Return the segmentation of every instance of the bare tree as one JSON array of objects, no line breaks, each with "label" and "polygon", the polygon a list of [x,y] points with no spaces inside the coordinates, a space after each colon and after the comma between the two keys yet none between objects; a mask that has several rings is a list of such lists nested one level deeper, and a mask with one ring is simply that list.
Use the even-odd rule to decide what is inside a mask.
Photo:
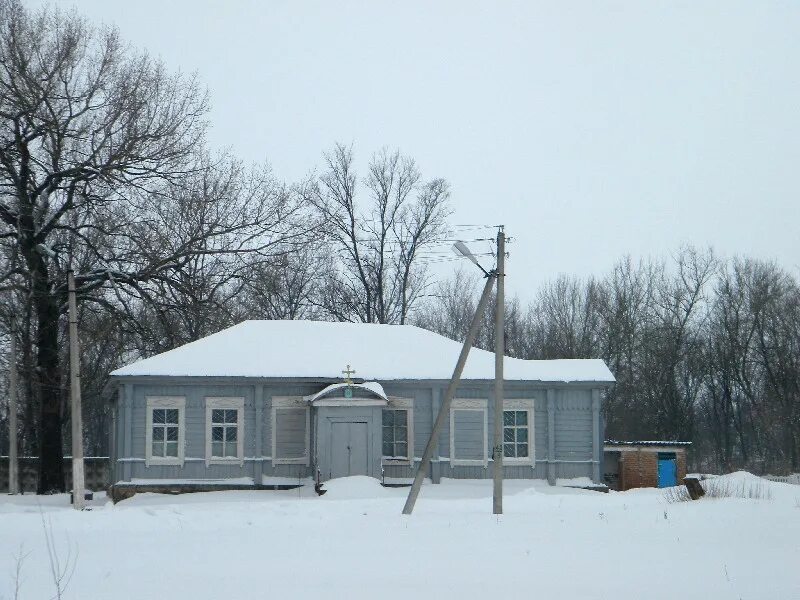
[{"label": "bare tree", "polygon": [[247,274],[242,295],[238,304],[238,320],[251,318],[258,319],[318,319],[327,316],[318,306],[317,300],[322,293],[322,287],[328,276],[332,267],[325,247],[312,239],[300,248],[293,244],[271,261],[267,262],[260,261],[252,265]]},{"label": "bare tree", "polygon": [[354,166],[352,149],[337,143],[333,151],[325,155],[327,170],[308,191],[308,198],[320,213],[335,260],[334,268],[329,275],[319,303],[330,316],[338,320],[387,323],[406,322],[411,308],[427,283],[426,271],[420,260],[420,252],[443,237],[449,194],[448,185],[442,178],[424,182],[413,160],[396,152],[380,151],[373,156],[368,166],[368,174],[363,183],[368,195],[369,209],[363,212],[357,201],[359,182]]},{"label": "bare tree", "polygon": [[[694,468],[723,469],[747,468],[756,471],[797,471],[800,454],[800,287],[796,279],[773,264],[745,258],[721,263],[712,252],[681,248],[670,260],[635,262],[626,256],[606,277],[584,281],[563,276],[542,286],[526,311],[515,310],[516,302],[510,302],[505,333],[509,355],[525,358],[604,358],[618,381],[603,403],[607,436],[615,438],[678,439],[692,441]],[[464,338],[464,323],[472,311],[475,282],[459,272],[452,278],[439,284],[415,316],[415,323],[455,339]],[[475,345],[490,348],[491,321],[487,318]]]},{"label": "bare tree", "polygon": [[701,252],[688,246],[680,250],[674,258],[674,273],[666,273],[663,269],[658,272],[651,309],[651,319],[643,349],[643,380],[648,382],[645,391],[649,419],[648,430],[665,439],[693,439],[694,413],[706,374],[703,365],[703,341],[702,332],[707,315],[706,288],[716,269],[716,260],[711,251]]},{"label": "bare tree", "polygon": [[[213,333],[238,321],[240,297],[251,283],[253,268],[282,264],[286,255],[302,247],[317,223],[305,214],[301,196],[276,180],[267,168],[247,169],[236,161],[225,158],[214,162],[204,159],[201,166],[178,185],[170,183],[147,209],[148,218],[126,226],[124,230],[135,242],[124,255],[124,261],[137,267],[134,275],[121,282],[130,286],[134,300],[131,304],[114,297],[116,309],[137,314],[130,324],[138,329],[138,337],[144,344],[140,349],[143,354],[163,351]],[[122,266],[122,260],[116,257],[113,267]]]},{"label": "bare tree", "polygon": [[[207,100],[193,79],[168,74],[159,62],[125,48],[114,29],[93,29],[80,16],[44,9],[32,14],[17,0],[0,1],[0,238],[11,247],[0,282],[28,293],[33,315],[36,385],[41,398],[39,419],[40,491],[63,490],[61,385],[58,336],[65,295],[64,273],[69,267],[69,249],[94,237],[97,251],[113,253],[122,240],[133,246],[132,237],[119,226],[120,221],[130,223],[152,206],[154,184],[179,180],[187,171],[187,156],[202,143]],[[144,265],[125,261],[124,250],[115,270],[101,263],[76,278],[84,293],[112,279],[128,280],[143,279],[174,267],[174,253]],[[69,244],[58,249],[53,242],[68,233]],[[53,257],[61,249],[67,256]]]},{"label": "bare tree", "polygon": [[529,310],[532,327],[529,353],[531,357],[542,358],[583,358],[597,356],[599,352],[599,314],[597,308],[597,283],[593,280],[584,281],[561,275],[555,280],[544,285]]},{"label": "bare tree", "polygon": [[452,277],[437,283],[426,297],[426,301],[414,315],[413,324],[437,333],[454,340],[463,341],[466,337],[475,309],[475,297],[478,292],[478,277],[460,268],[454,272]]},{"label": "bare tree", "polygon": [[800,453],[800,330],[800,290],[795,279],[773,264],[745,258],[735,260],[720,270],[708,326],[707,357],[710,379],[704,413],[712,443],[710,449],[725,468],[747,467],[762,470],[797,470]]}]

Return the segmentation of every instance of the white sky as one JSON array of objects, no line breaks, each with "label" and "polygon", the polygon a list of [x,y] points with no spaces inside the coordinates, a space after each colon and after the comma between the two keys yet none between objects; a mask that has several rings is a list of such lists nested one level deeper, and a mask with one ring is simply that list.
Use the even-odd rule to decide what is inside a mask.
[{"label": "white sky", "polygon": [[542,281],[562,272],[584,276],[607,271],[621,255],[663,256],[684,243],[715,247],[722,255],[748,254],[776,261],[800,274],[798,179],[800,164],[800,3],[796,2],[435,2],[258,2],[65,0],[96,22],[116,23],[127,40],[160,56],[170,68],[197,72],[212,94],[212,143],[251,161],[269,160],[278,176],[294,182],[321,164],[321,153],[338,140],[353,144],[362,160],[384,144],[415,157],[425,176],[443,176],[452,184],[455,223],[505,224],[514,241],[508,266],[508,291],[528,298]]}]

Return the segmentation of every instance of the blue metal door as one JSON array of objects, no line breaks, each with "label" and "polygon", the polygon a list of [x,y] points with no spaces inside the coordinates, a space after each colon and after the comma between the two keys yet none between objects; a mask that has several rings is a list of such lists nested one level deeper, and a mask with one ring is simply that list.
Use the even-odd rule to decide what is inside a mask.
[{"label": "blue metal door", "polygon": [[663,457],[659,456],[658,461],[658,488],[671,487],[677,485],[677,470],[676,459],[673,457]]}]

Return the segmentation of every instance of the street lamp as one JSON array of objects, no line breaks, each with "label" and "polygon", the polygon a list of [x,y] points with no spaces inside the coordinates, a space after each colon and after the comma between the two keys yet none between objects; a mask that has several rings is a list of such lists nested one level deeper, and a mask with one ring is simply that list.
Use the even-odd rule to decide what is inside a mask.
[{"label": "street lamp", "polygon": [[468,259],[472,262],[483,272],[486,277],[490,277],[492,274],[485,269],[478,261],[477,259],[468,247],[463,241],[458,241],[453,244],[452,248],[455,254],[464,257]]}]

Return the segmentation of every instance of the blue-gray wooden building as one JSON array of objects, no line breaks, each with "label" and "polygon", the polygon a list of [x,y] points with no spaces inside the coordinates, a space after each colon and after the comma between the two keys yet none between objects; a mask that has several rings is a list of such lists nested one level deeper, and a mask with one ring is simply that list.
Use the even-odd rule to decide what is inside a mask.
[{"label": "blue-gray wooden building", "polygon": [[[117,388],[112,436],[113,481],[140,488],[159,485],[285,485],[305,480],[367,475],[393,483],[409,479],[425,447],[461,346],[456,342],[413,326],[293,321],[248,321],[165,353],[136,362],[111,373]],[[582,477],[600,483],[603,454],[602,400],[615,379],[602,360],[529,361],[509,358],[505,359],[504,458],[506,478],[544,478],[554,485],[558,479]],[[473,348],[429,473],[433,483],[443,478],[491,478],[494,355]]]}]

